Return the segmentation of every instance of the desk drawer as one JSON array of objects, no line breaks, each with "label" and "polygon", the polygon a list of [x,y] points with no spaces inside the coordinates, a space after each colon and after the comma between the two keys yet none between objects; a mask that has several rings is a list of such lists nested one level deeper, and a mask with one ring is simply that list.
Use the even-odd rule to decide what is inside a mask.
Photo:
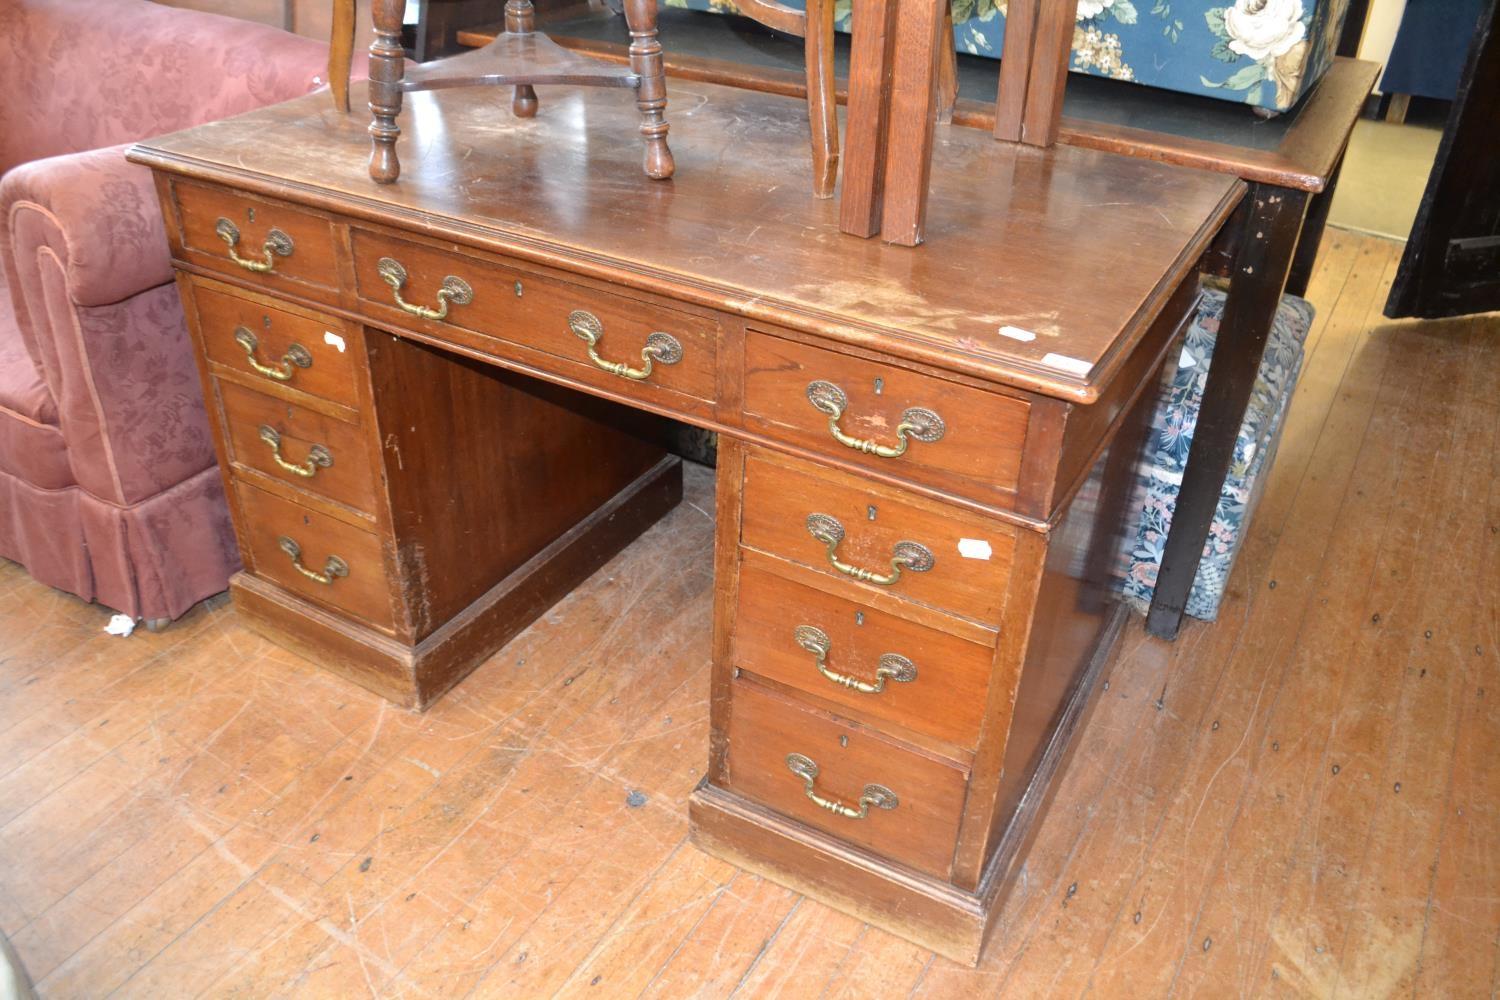
[{"label": "desk drawer", "polygon": [[840,705],[854,719],[876,723],[889,722],[915,730],[969,751],[976,748],[989,684],[991,649],[783,578],[765,570],[742,565],[733,657],[735,666]]},{"label": "desk drawer", "polygon": [[375,502],[373,478],[368,450],[360,427],[222,380],[217,386],[223,409],[225,431],[233,461],[296,487],[328,497],[364,513],[373,515]]},{"label": "desk drawer", "polygon": [[[647,397],[661,389],[709,402],[715,398],[718,325],[711,317],[672,309],[621,292],[565,282],[495,262],[354,230],[352,234],[359,297],[387,309],[399,309],[408,318],[445,327],[456,327],[533,348],[568,362],[565,374],[616,391],[629,387]],[[648,368],[643,353],[649,342],[656,349],[647,375],[637,378],[603,370],[600,363],[626,365],[638,374]],[[590,359],[588,343],[578,333],[590,330],[599,363]],[[444,287],[452,293],[440,299]]]},{"label": "desk drawer", "polygon": [[[1016,489],[1030,412],[1027,402],[964,385],[758,333],[749,334],[746,344],[744,411],[748,425],[774,437],[874,469],[987,502],[1005,504]],[[904,426],[911,428],[904,437],[896,432]]]},{"label": "desk drawer", "polygon": [[332,298],[338,286],[333,230],[327,219],[278,203],[187,182],[173,181],[172,188],[180,223],[183,248],[192,262],[273,288],[307,294],[324,299]]},{"label": "desk drawer", "polygon": [[[379,536],[281,499],[241,482],[236,485],[247,537],[240,540],[255,574],[298,594],[341,611],[358,620],[391,632],[394,622]],[[283,547],[283,539],[291,542],[296,556]]]},{"label": "desk drawer", "polygon": [[763,552],[805,565],[849,584],[851,600],[860,600],[860,591],[875,590],[997,627],[1004,604],[1014,544],[1014,529],[997,521],[888,487],[879,487],[848,476],[791,460],[772,461],[764,453],[752,452],[745,462],[742,542]]},{"label": "desk drawer", "polygon": [[278,384],[351,407],[357,406],[356,371],[343,326],[330,319],[319,319],[262,305],[252,300],[220,292],[195,281],[192,292],[205,352],[211,361],[264,382]]},{"label": "desk drawer", "polygon": [[[797,704],[749,681],[733,683],[726,788],[843,840],[942,878],[949,877],[966,790],[966,771],[869,730]],[[841,808],[838,812],[809,798],[809,792]],[[863,800],[870,805],[862,819],[846,814],[860,810]]]}]

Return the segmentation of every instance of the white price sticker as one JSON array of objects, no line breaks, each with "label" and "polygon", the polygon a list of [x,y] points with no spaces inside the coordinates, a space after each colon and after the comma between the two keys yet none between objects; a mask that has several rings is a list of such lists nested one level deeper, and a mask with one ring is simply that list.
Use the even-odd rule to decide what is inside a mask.
[{"label": "white price sticker", "polygon": [[962,557],[967,559],[990,560],[993,554],[992,548],[989,542],[983,539],[961,538],[958,543],[959,552]]}]

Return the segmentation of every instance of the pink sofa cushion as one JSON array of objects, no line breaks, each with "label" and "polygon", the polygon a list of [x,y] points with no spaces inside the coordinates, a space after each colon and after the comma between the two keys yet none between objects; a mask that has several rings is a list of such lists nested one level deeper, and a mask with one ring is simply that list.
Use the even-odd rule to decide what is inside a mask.
[{"label": "pink sofa cushion", "polygon": [[144,0],[0,0],[0,173],[29,160],[134,141],[234,115],[308,91],[324,82],[326,43],[292,37],[275,28],[164,6]]},{"label": "pink sofa cushion", "polygon": [[0,282],[0,407],[38,423],[56,426],[58,419],[57,407],[54,400],[38,373],[14,320],[8,285]]},{"label": "pink sofa cushion", "polygon": [[50,491],[74,486],[67,446],[59,427],[39,423],[0,407],[0,472],[16,477],[40,489]]}]

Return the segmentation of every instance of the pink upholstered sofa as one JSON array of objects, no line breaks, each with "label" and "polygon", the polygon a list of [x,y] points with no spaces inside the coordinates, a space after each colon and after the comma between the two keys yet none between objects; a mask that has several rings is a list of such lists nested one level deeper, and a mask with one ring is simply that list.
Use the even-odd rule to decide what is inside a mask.
[{"label": "pink upholstered sofa", "polygon": [[150,172],[123,159],[128,143],[299,96],[324,82],[327,45],[246,22],[130,0],[0,0],[0,344],[0,555],[24,565],[37,580],[154,624],[179,616],[200,599],[224,589],[238,559]]}]

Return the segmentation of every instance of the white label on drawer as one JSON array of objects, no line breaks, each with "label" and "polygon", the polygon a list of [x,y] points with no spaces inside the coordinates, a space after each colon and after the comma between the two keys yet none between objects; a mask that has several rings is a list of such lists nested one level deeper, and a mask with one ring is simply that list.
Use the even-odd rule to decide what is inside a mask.
[{"label": "white label on drawer", "polygon": [[1036,340],[1036,333],[1011,326],[1001,326],[999,330],[1000,335],[1022,342],[1030,342]]},{"label": "white label on drawer", "polygon": [[959,552],[962,557],[968,559],[990,560],[993,553],[990,543],[984,539],[961,538],[958,543]]},{"label": "white label on drawer", "polygon": [[323,339],[325,343],[337,349],[340,353],[344,353],[346,349],[346,344],[344,338],[335,332],[329,331],[325,331]]},{"label": "white label on drawer", "polygon": [[1049,353],[1042,359],[1042,363],[1054,368],[1079,375],[1087,375],[1092,369],[1092,364],[1083,360],[1055,353]]}]

